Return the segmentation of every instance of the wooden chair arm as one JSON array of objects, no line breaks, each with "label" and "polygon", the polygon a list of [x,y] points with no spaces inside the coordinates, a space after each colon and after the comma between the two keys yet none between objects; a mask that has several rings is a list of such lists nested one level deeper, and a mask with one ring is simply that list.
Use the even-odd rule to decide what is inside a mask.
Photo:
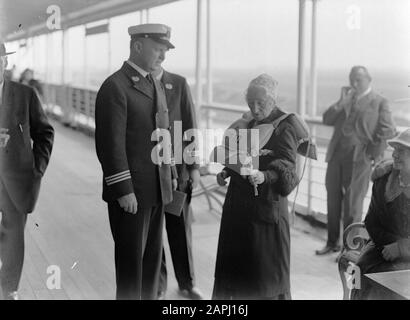
[{"label": "wooden chair arm", "polygon": [[[351,224],[344,230],[343,235],[343,242],[344,250],[348,251],[352,250],[360,252],[366,244],[369,238],[365,225],[362,221],[357,223],[353,223]],[[367,235],[359,234],[360,230],[363,230],[366,234]],[[350,235],[353,234],[353,236]]]}]

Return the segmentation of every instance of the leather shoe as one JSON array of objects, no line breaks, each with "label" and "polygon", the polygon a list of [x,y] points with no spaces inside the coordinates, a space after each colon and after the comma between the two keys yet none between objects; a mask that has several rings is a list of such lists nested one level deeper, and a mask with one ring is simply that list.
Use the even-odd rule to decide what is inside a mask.
[{"label": "leather shoe", "polygon": [[179,289],[179,291],[180,295],[188,299],[195,300],[203,300],[203,296],[199,289],[195,287],[193,287],[189,289]]},{"label": "leather shoe", "polygon": [[20,300],[19,296],[17,291],[12,291],[14,292],[10,292],[6,295],[5,300]]},{"label": "leather shoe", "polygon": [[165,300],[165,292],[163,291],[159,291],[158,293],[157,300]]},{"label": "leather shoe", "polygon": [[341,250],[341,246],[340,245],[332,246],[326,245],[323,249],[317,250],[315,251],[316,255],[325,255],[330,253],[339,252]]}]

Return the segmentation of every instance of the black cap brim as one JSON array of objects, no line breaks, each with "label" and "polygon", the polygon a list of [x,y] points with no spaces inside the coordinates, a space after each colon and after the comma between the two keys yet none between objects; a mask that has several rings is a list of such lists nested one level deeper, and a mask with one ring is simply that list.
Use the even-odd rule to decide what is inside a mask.
[{"label": "black cap brim", "polygon": [[10,55],[16,53],[14,52],[7,52],[3,54],[0,54],[0,56],[5,56]]},{"label": "black cap brim", "polygon": [[156,42],[166,45],[169,49],[174,49],[175,47],[174,45],[167,40],[155,38],[153,37],[151,37],[149,38]]}]

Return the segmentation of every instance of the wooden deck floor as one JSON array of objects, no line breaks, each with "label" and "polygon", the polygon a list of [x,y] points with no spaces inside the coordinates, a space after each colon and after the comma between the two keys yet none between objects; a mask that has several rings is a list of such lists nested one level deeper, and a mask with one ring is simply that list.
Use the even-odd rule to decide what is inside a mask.
[{"label": "wooden deck floor", "polygon": [[[53,153],[49,168],[44,179],[39,201],[35,213],[29,216],[26,232],[26,254],[22,280],[20,286],[20,295],[22,299],[113,299],[115,290],[113,254],[113,246],[105,203],[101,199],[101,170],[95,154],[94,140],[81,133],[65,127],[55,121],[56,136]],[[316,257],[313,251],[324,244],[324,230],[314,229],[299,218],[291,229],[292,243],[291,271],[292,293],[293,299],[342,299],[342,289],[333,255],[325,257]],[[193,230],[194,261],[198,287],[202,290],[207,300],[211,297],[219,223],[217,216],[208,211],[207,201],[201,196],[193,200],[195,220]],[[177,292],[177,287],[166,241],[165,242],[168,265],[169,281],[166,299],[181,299]],[[61,289],[49,290],[46,285],[48,277],[47,268],[54,265],[61,269]]]}]

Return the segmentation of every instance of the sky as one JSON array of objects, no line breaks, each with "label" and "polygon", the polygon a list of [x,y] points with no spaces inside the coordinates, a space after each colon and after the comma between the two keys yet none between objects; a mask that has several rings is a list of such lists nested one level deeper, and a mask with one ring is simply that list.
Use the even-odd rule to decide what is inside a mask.
[{"label": "sky", "polygon": [[[317,65],[320,70],[347,70],[353,65],[362,64],[367,66],[372,70],[394,70],[404,74],[410,72],[410,0],[318,0]],[[250,70],[254,69],[289,70],[296,73],[297,63],[298,35],[298,0],[211,0],[211,61],[214,69]],[[66,60],[72,70],[82,69],[85,63],[94,69],[99,67],[108,73],[118,69],[129,54],[129,37],[127,33],[128,26],[141,23],[139,12],[134,12],[102,22],[110,22],[110,34],[84,38],[84,25],[68,31],[68,41],[69,53]],[[169,51],[164,66],[169,69],[193,71],[195,67],[196,45],[196,0],[181,0],[149,10],[149,22],[168,24],[172,29],[171,39],[177,48]],[[46,42],[43,38],[40,42],[42,47],[35,50],[39,53],[33,58],[31,54],[23,52],[13,58],[21,62],[33,63],[33,59],[42,61]],[[309,64],[311,1],[307,1],[307,11],[306,32],[307,68]],[[48,59],[54,59],[56,65],[60,62],[55,49]],[[49,41],[61,43],[61,37],[54,36]],[[85,55],[83,48],[85,42],[88,49]]]},{"label": "sky", "polygon": [[[349,66],[353,64],[367,64],[374,67],[410,70],[410,61],[408,57],[410,50],[410,2],[406,0],[319,0],[317,7],[317,59],[319,68],[331,68]],[[212,42],[212,62],[215,68],[229,68],[262,66],[294,68],[297,62],[298,34],[298,0],[211,0]],[[196,1],[184,0],[150,10],[150,17],[153,22],[164,22],[173,27],[173,36],[177,49],[169,54],[169,64],[182,65],[195,60],[195,51]],[[306,25],[307,45],[306,50],[310,52],[310,34],[311,2],[307,0],[307,21]]]}]

